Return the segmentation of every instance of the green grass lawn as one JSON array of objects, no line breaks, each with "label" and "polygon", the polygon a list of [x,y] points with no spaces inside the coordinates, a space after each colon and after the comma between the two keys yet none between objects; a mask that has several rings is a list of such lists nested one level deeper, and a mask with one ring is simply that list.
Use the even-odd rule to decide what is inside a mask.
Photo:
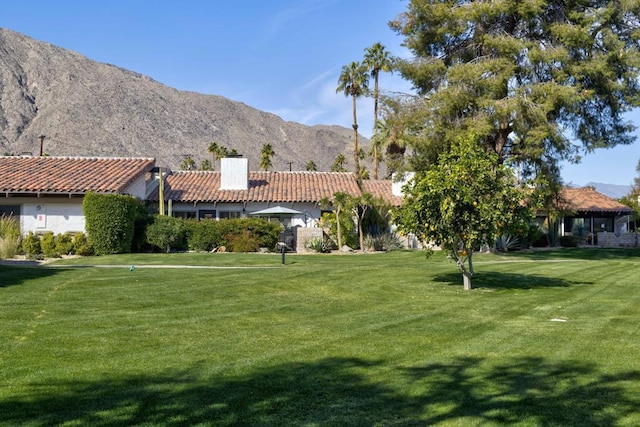
[{"label": "green grass lawn", "polygon": [[[640,250],[566,250],[475,256],[474,290],[464,291],[456,266],[437,253],[429,260],[420,251],[359,255],[287,255],[283,266],[279,254],[143,254],[71,259],[38,268],[0,267],[0,426],[233,425],[260,426],[433,426],[640,426]],[[174,268],[178,265],[200,266],[209,268]]]}]

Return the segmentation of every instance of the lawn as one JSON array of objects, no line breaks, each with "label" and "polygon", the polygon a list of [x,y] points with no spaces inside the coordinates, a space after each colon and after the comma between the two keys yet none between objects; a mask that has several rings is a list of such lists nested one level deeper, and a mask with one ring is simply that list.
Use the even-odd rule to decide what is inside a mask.
[{"label": "lawn", "polygon": [[139,254],[63,260],[45,267],[0,267],[0,426],[114,426],[121,425],[174,426],[196,425],[229,426],[414,426],[640,426],[640,250],[567,249],[550,251],[475,256],[474,290],[464,291],[456,266],[438,253],[428,260],[421,252],[336,255],[287,255],[283,266],[279,254]]}]

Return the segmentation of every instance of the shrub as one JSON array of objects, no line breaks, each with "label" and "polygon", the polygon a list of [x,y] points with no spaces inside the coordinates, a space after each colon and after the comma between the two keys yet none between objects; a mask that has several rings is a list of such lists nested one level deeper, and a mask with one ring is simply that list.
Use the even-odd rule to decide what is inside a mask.
[{"label": "shrub", "polygon": [[579,239],[574,236],[560,236],[559,240],[562,247],[577,247],[578,245],[578,240]]},{"label": "shrub", "polygon": [[131,252],[134,234],[135,221],[140,212],[140,202],[132,196],[109,194],[101,194],[90,192],[85,195],[83,202],[83,210],[86,221],[86,232],[96,255],[119,253]]},{"label": "shrub", "polygon": [[68,255],[74,253],[74,249],[73,238],[72,234],[67,232],[63,234],[58,234],[55,239],[55,251],[60,255]]},{"label": "shrub", "polygon": [[3,215],[0,218],[0,259],[9,259],[14,257],[18,252],[21,243],[20,228],[19,223],[16,218],[10,215]]},{"label": "shrub", "polygon": [[519,237],[507,234],[503,234],[496,239],[495,246],[497,251],[501,252],[505,252],[514,251],[520,248],[520,239]]},{"label": "shrub", "polygon": [[156,215],[146,229],[146,238],[148,243],[168,253],[173,249],[178,250],[186,249],[187,242],[186,239],[186,229],[183,219],[162,215]]},{"label": "shrub", "polygon": [[89,256],[94,254],[93,248],[91,247],[90,243],[87,238],[87,236],[83,233],[76,233],[73,238],[73,251],[76,255],[85,256]]},{"label": "shrub", "polygon": [[40,257],[42,254],[39,235],[34,234],[31,230],[27,235],[22,241],[22,249],[25,254],[28,258],[33,259]]},{"label": "shrub", "polygon": [[396,250],[404,248],[399,237],[394,233],[384,233],[377,235],[366,235],[364,238],[364,242],[365,250],[370,251],[389,251]]},{"label": "shrub", "polygon": [[331,251],[331,246],[328,240],[323,237],[314,237],[306,242],[305,247],[318,253],[327,253]]},{"label": "shrub", "polygon": [[244,230],[237,234],[231,234],[227,236],[227,243],[228,241],[227,249],[232,252],[257,252],[260,246],[257,238],[248,230]]},{"label": "shrub", "polygon": [[56,251],[55,234],[51,231],[46,231],[40,238],[40,243],[42,254],[46,257],[55,257],[60,255]]},{"label": "shrub", "polygon": [[208,219],[204,220],[188,219],[185,222],[187,245],[190,250],[201,251],[210,251],[216,247],[221,246],[224,239],[221,233],[222,229],[220,225],[221,221],[212,220]]}]

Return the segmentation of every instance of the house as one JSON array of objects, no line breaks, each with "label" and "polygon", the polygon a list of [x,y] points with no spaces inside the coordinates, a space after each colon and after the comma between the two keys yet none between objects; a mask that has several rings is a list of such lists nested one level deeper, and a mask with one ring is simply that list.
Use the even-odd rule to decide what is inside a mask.
[{"label": "house", "polygon": [[557,206],[563,215],[560,221],[559,236],[567,236],[581,234],[587,238],[586,243],[607,247],[624,246],[637,246],[637,238],[636,233],[629,233],[629,226],[630,216],[634,213],[633,209],[605,195],[598,192],[592,187],[583,187],[579,188],[564,188],[559,195]]},{"label": "house", "polygon": [[68,232],[85,232],[85,220],[82,209],[82,201],[85,194],[89,192],[116,194],[129,194],[143,201],[148,195],[151,172],[155,166],[155,160],[150,158],[125,158],[0,156],[0,214],[19,216],[21,232],[25,236],[28,232],[41,233],[50,231],[56,234]]},{"label": "house", "polygon": [[[320,203],[324,199],[331,201],[335,193],[342,192],[357,196],[367,191],[398,206],[401,202],[401,197],[392,195],[392,181],[364,181],[362,189],[354,174],[349,172],[269,171],[249,171],[248,160],[244,158],[223,158],[221,162],[221,171],[179,171],[167,173],[164,182],[164,198],[166,209],[172,216],[202,219],[221,219],[247,217],[257,214],[282,223],[288,235],[283,238],[292,247],[302,249],[302,242],[321,233],[317,226],[323,212],[329,210]],[[160,198],[158,189],[150,197],[150,201],[159,203]]]}]

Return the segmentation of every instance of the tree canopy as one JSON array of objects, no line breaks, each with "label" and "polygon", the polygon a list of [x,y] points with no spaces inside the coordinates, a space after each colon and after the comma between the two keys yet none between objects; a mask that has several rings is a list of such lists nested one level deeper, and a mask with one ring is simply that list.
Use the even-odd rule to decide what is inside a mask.
[{"label": "tree canopy", "polygon": [[549,180],[559,177],[560,161],[578,161],[581,153],[604,147],[633,143],[633,125],[624,118],[624,113],[640,104],[639,68],[640,2],[631,0],[608,1],[594,0],[575,1],[545,0],[444,1],[410,0],[406,11],[389,25],[404,38],[404,44],[414,57],[399,61],[396,66],[403,77],[412,82],[418,96],[412,99],[409,106],[400,110],[405,116],[411,144],[417,155],[414,167],[426,168],[435,163],[439,153],[446,150],[460,135],[471,134],[478,136],[483,147],[497,155],[497,161],[517,164],[524,177],[542,176]]},{"label": "tree canopy", "polygon": [[471,278],[474,273],[471,255],[485,245],[492,245],[497,236],[510,231],[522,233],[530,220],[529,209],[522,205],[525,193],[517,185],[512,169],[496,163],[497,154],[487,152],[470,137],[454,143],[450,152],[442,153],[437,164],[428,171],[417,174],[411,183],[405,187],[405,198],[402,206],[393,212],[393,219],[401,233],[414,233],[426,248],[432,245],[441,246],[456,263],[463,275],[465,289],[471,289]]}]

